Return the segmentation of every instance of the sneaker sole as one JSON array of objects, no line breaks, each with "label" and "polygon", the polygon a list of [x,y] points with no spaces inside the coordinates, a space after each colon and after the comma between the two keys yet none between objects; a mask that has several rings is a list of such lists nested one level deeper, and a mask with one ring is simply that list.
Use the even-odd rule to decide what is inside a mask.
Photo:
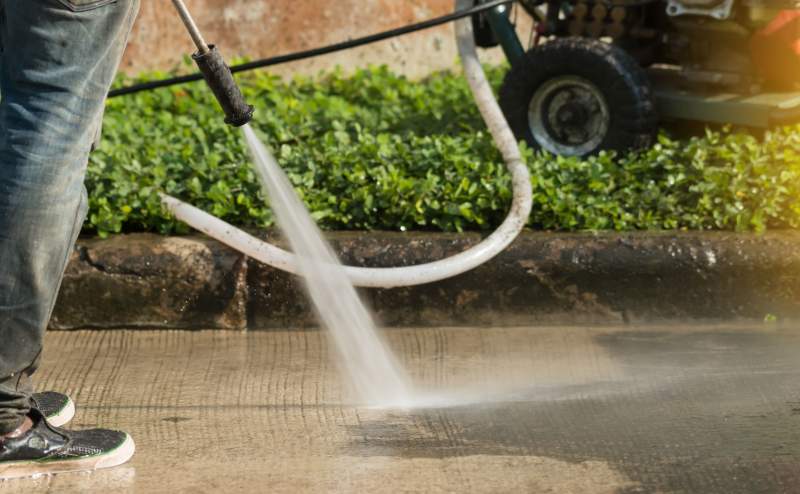
[{"label": "sneaker sole", "polygon": [[101,455],[86,458],[55,460],[39,460],[12,462],[0,464],[0,480],[35,477],[74,472],[81,472],[92,471],[119,466],[130,460],[135,451],[135,444],[132,438],[126,434],[126,439],[119,447]]},{"label": "sneaker sole", "polygon": [[70,399],[68,399],[67,404],[58,412],[54,415],[46,417],[48,423],[55,427],[60,427],[66,424],[71,421],[74,417],[76,410],[74,402]]}]

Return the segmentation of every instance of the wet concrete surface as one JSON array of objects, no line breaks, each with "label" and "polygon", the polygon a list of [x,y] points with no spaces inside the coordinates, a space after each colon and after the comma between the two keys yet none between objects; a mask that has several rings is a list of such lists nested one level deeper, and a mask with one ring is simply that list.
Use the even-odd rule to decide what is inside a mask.
[{"label": "wet concrete surface", "polygon": [[71,392],[78,403],[77,427],[106,426],[127,429],[137,441],[138,452],[131,464],[109,471],[0,483],[0,492],[477,492],[632,493],[645,492],[716,493],[763,492],[800,493],[800,329],[765,325],[757,327],[729,326],[597,327],[396,329],[389,332],[390,341],[416,381],[428,390],[428,406],[410,410],[382,410],[352,406],[347,388],[340,381],[323,332],[283,331],[249,333],[136,331],[53,332],[49,335],[38,387]]}]

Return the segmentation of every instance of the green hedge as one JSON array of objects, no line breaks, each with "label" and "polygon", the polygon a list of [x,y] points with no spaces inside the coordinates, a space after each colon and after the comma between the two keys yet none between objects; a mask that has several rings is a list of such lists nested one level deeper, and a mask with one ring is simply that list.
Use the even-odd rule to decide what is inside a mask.
[{"label": "green hedge", "polygon": [[[288,83],[261,71],[239,77],[246,96],[258,108],[254,125],[274,151],[316,219],[326,229],[376,229],[489,230],[503,219],[511,198],[509,177],[475,108],[465,82],[457,75],[442,72],[422,81],[411,81],[384,68],[372,68],[347,76],[337,72],[314,79],[297,79]],[[533,178],[534,206],[529,226],[539,229],[566,230],[607,229],[695,229],[758,230],[800,226],[800,136],[796,129],[785,129],[767,134],[761,142],[747,135],[712,133],[683,142],[662,135],[652,149],[618,158],[607,154],[586,160],[559,158],[523,150]],[[272,225],[272,216],[250,168],[240,131],[226,127],[206,86],[196,83],[109,100],[107,107],[102,145],[91,157],[87,180],[90,196],[90,213],[85,228],[103,235],[124,231],[184,232],[187,228],[165,215],[160,206],[156,192],[165,191],[237,225],[258,228]],[[503,69],[490,69],[490,77],[497,85]]]}]

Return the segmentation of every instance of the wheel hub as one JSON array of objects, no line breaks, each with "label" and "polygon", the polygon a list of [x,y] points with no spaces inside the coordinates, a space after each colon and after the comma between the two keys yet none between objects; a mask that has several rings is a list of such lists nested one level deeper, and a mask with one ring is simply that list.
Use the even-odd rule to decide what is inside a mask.
[{"label": "wheel hub", "polygon": [[589,114],[586,108],[583,106],[574,102],[569,102],[557,110],[556,121],[563,126],[578,126],[589,118]]},{"label": "wheel hub", "polygon": [[605,99],[599,89],[592,82],[577,76],[563,76],[548,80],[537,89],[529,105],[529,123],[531,132],[538,143],[546,150],[559,155],[583,155],[591,152],[599,146],[608,132],[610,125],[610,113]]}]

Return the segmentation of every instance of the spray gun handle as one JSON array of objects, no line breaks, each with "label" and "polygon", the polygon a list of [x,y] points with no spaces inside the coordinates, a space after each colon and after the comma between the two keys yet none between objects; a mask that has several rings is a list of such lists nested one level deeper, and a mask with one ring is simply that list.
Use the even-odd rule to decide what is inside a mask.
[{"label": "spray gun handle", "polygon": [[191,56],[202,73],[206,82],[215,96],[226,116],[225,122],[230,125],[238,127],[247,123],[253,118],[254,108],[246,102],[242,93],[236,82],[230,69],[217,49],[214,45],[208,45],[208,50],[204,52],[199,51]]},{"label": "spray gun handle", "polygon": [[198,49],[192,57],[203,75],[205,80],[225,113],[225,123],[238,127],[247,123],[252,119],[254,110],[252,106],[248,105],[233,77],[232,72],[215,46],[207,44],[187,8],[182,0],[172,0],[174,5],[180,16],[182,21]]}]

